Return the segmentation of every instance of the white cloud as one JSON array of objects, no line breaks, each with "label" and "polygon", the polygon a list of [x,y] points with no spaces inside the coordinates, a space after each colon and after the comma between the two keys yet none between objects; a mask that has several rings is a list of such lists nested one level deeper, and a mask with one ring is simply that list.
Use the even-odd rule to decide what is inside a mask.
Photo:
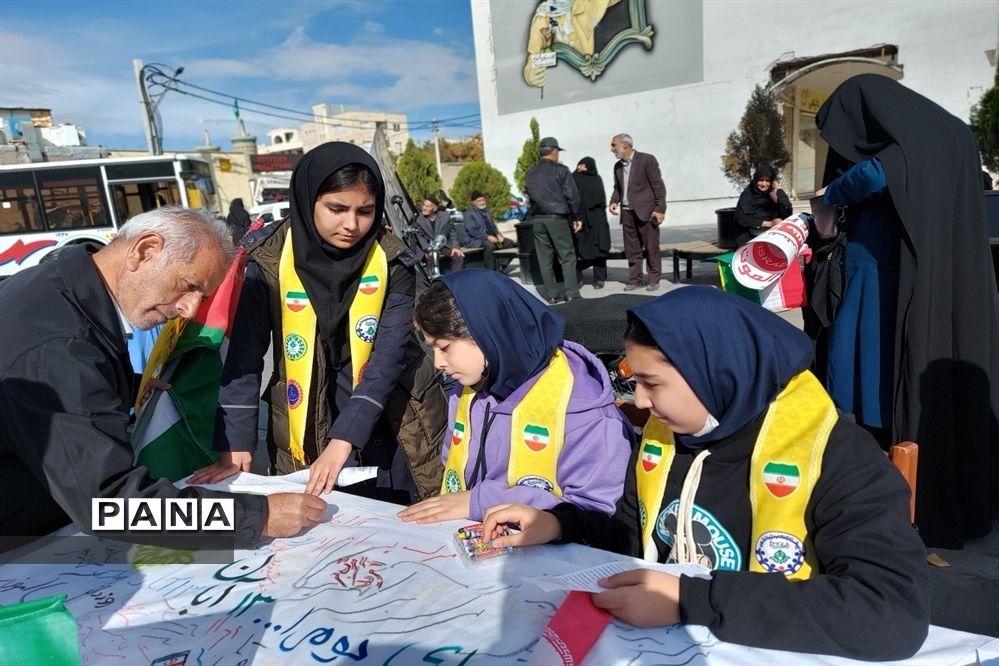
[{"label": "white cloud", "polygon": [[379,34],[383,33],[385,29],[383,25],[377,22],[373,21],[365,21],[363,25],[363,29],[365,33],[372,34]]},{"label": "white cloud", "polygon": [[442,36],[446,34],[447,33],[447,29],[443,27],[438,26],[433,29],[433,35],[436,36]]}]

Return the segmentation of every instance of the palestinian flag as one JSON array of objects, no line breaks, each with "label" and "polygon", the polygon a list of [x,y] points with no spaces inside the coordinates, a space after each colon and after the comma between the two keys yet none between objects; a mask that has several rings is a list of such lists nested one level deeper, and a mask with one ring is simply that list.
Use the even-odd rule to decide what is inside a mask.
[{"label": "palestinian flag", "polygon": [[536,452],[544,449],[549,444],[549,430],[545,427],[529,424],[524,428],[524,441],[531,450]]},{"label": "palestinian flag", "polygon": [[642,464],[645,471],[650,472],[655,469],[661,459],[663,451],[662,447],[649,442],[644,444],[641,455]]},{"label": "palestinian flag", "polygon": [[460,445],[465,435],[465,424],[455,421],[452,434],[451,446],[456,446]]},{"label": "palestinian flag", "polygon": [[769,462],[764,466],[763,473],[764,481],[767,487],[774,496],[781,498],[789,495],[797,488],[800,483],[800,478],[799,469],[797,465],[773,462]]},{"label": "palestinian flag", "polygon": [[183,478],[199,468],[214,463],[218,457],[211,448],[222,370],[228,347],[229,336],[244,279],[246,260],[245,248],[240,247],[220,287],[202,305],[194,317],[186,323],[172,352],[166,361],[160,378],[172,386],[167,392],[155,390],[139,415],[131,437],[136,466],[148,466],[151,478],[166,478],[173,482]]},{"label": "palestinian flag", "polygon": [[359,284],[359,289],[363,294],[368,295],[376,293],[380,285],[379,279],[377,275],[368,275],[361,278]]},{"label": "palestinian flag", "polygon": [[306,292],[302,291],[288,291],[286,294],[285,303],[289,310],[293,312],[298,312],[304,310],[309,304],[309,298]]}]

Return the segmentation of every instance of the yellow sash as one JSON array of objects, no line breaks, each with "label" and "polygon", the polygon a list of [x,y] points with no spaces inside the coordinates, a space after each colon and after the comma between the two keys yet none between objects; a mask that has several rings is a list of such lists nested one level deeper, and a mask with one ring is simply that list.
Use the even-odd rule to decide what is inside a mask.
[{"label": "yellow sash", "polygon": [[[544,372],[514,409],[511,417],[510,450],[507,478],[509,488],[519,485],[539,488],[561,498],[562,491],[557,482],[557,462],[565,441],[565,418],[574,382],[574,378],[566,355],[558,348]],[[459,399],[441,493],[466,491],[465,474],[469,458],[469,444],[471,440],[470,409],[475,392],[466,386]]]},{"label": "yellow sash", "polygon": [[[304,440],[310,395],[316,341],[317,319],[305,288],[295,270],[292,237],[289,228],[282,252],[279,267],[279,296],[282,300],[281,309],[281,321],[284,348],[283,353],[287,391],[290,450],[295,462],[305,463]],[[373,347],[379,319],[384,303],[388,280],[387,257],[377,241],[371,248],[362,271],[359,286],[348,312],[348,330],[354,388],[359,383]]]},{"label": "yellow sash", "polygon": [[[770,406],[755,444],[750,465],[749,495],[752,509],[751,556],[749,571],[780,573],[792,579],[803,580],[812,576],[816,564],[808,537],[805,515],[809,499],[820,474],[822,459],[829,435],[838,418],[834,405],[822,386],[808,370],[795,376]],[[669,471],[675,451],[672,433],[656,419],[650,418],[643,433],[642,448],[636,470],[642,543],[646,560],[656,560],[658,555],[652,536],[665,491]]]},{"label": "yellow sash", "polygon": [[165,363],[172,353],[188,320],[182,317],[177,317],[166,322],[157,337],[146,363],[140,383],[135,405],[136,419],[141,412],[142,402],[147,387],[150,380],[161,376]]}]

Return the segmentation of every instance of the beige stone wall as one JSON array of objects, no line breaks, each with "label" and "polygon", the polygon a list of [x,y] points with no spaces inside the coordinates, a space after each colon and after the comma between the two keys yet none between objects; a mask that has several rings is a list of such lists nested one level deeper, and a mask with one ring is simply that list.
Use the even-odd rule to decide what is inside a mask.
[{"label": "beige stone wall", "polygon": [[302,123],[299,132],[304,152],[329,141],[344,141],[365,147],[370,145],[374,135],[377,123],[384,122],[390,151],[400,155],[409,138],[408,118],[405,114],[401,114],[372,111],[347,111],[336,113],[335,108],[325,104],[313,105],[313,111],[318,122]]}]

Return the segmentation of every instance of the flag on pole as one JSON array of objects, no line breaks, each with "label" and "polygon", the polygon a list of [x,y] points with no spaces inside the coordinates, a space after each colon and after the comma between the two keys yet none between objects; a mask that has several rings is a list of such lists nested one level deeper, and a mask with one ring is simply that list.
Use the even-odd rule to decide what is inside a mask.
[{"label": "flag on pole", "polygon": [[[155,388],[138,416],[132,437],[136,466],[147,466],[152,477],[175,481],[217,460],[212,443],[219,389],[231,329],[243,282],[247,257],[245,249],[241,247],[220,286],[209,299],[204,302],[195,316],[182,327],[173,347],[162,366],[159,378],[172,386],[167,392]],[[164,333],[174,328],[167,325]]]},{"label": "flag on pole", "polygon": [[238,99],[234,98],[232,109],[235,118],[239,120],[240,114],[240,112],[238,104]]}]

